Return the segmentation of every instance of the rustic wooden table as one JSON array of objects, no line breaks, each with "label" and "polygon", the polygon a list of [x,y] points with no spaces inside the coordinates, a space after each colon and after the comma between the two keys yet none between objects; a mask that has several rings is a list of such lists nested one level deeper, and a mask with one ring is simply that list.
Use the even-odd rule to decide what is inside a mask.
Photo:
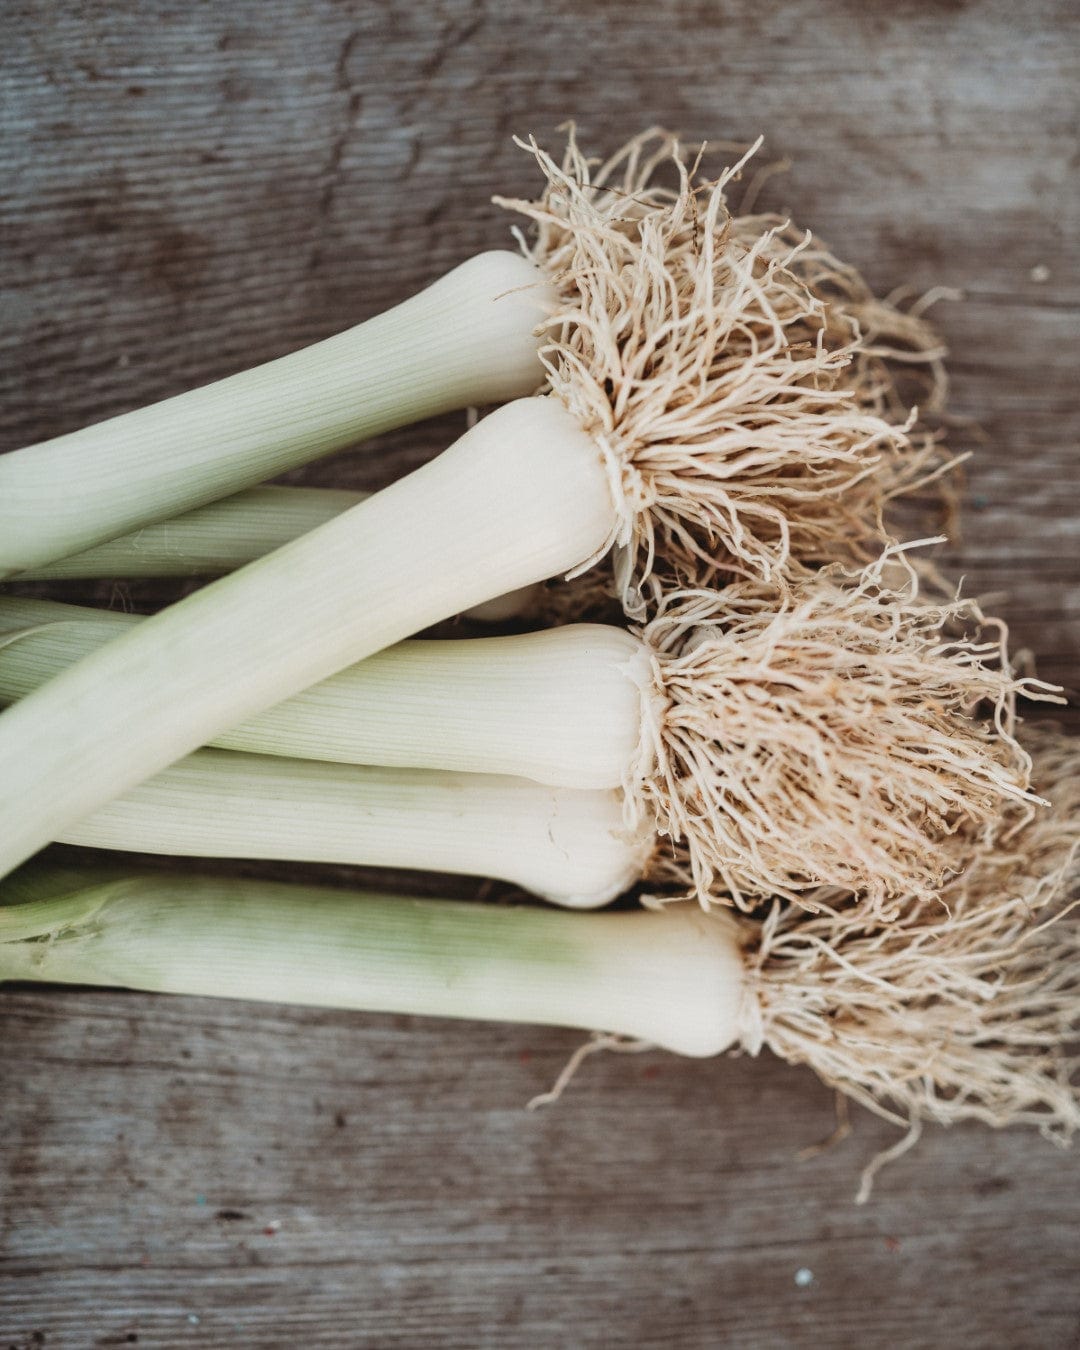
[{"label": "rustic wooden table", "polygon": [[[877,288],[959,286],[968,298],[937,311],[951,348],[955,411],[978,417],[986,434],[969,473],[964,536],[956,555],[972,590],[1006,592],[998,607],[1048,677],[1075,684],[1080,638],[1080,485],[1077,468],[1077,14],[1069,0],[891,0],[549,3],[236,0],[228,5],[96,0],[76,6],[6,2],[3,43],[0,448],[9,449],[183,389],[322,337],[402,298],[472,251],[502,243],[508,225],[489,195],[531,191],[536,178],[511,133],[552,133],[573,114],[588,145],[607,148],[652,119],[696,137],[766,138],[795,167],[765,190],[860,264]],[[1077,1346],[1080,1328],[1078,1160],[1025,1133],[936,1132],[882,1175],[870,1206],[851,1204],[859,1167],[895,1133],[859,1111],[847,1143],[800,1162],[799,1150],[832,1130],[833,1098],[811,1075],[768,1059],[689,1064],[658,1055],[593,1059],[556,1108],[526,1114],[522,1103],[548,1084],[580,1038],[569,1034],[90,992],[0,990],[0,1346],[506,1347]],[[312,468],[305,481],[375,487],[419,462],[461,426],[449,418]],[[147,605],[163,597],[139,588],[119,598]],[[476,893],[462,880],[436,884],[447,895]]]}]

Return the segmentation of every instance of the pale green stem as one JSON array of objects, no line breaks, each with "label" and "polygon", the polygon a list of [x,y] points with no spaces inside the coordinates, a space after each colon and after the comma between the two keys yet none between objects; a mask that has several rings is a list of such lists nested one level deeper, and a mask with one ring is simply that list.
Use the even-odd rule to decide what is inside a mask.
[{"label": "pale green stem", "polygon": [[0,907],[0,979],[74,983],[337,1008],[551,1025],[608,1032],[638,1038],[686,1055],[703,1056],[722,1052],[737,1040],[744,997],[743,967],[734,924],[688,905],[663,911],[584,915],[364,894],[246,880],[150,875],[60,891],[54,899]]},{"label": "pale green stem", "polygon": [[57,834],[61,842],[108,849],[188,856],[272,859],[408,868],[500,878],[564,906],[585,908],[608,903],[640,879],[657,841],[646,825],[627,829],[621,792],[558,789],[507,776],[355,766],[204,749],[175,764]]},{"label": "pale green stem", "polygon": [[[652,666],[643,642],[626,631],[608,626],[584,624],[507,637],[404,642],[377,654],[259,714],[215,739],[215,745],[248,752],[350,763],[517,775],[558,786],[577,788],[615,788],[627,783],[640,759],[644,698],[651,697]],[[0,597],[0,704],[20,699],[89,652],[144,621],[137,616],[43,601]]]},{"label": "pale green stem", "polygon": [[357,327],[308,348],[213,384],[0,458],[0,578],[34,568],[227,495],[386,430],[467,405],[496,403],[530,394],[543,381],[534,330],[552,296],[533,266],[511,253],[486,253],[471,259],[413,298]]},{"label": "pale green stem", "polygon": [[[39,568],[21,572],[19,580],[71,580],[94,579],[131,580],[168,577],[211,577],[225,574],[261,557],[367,500],[371,494],[341,490],[261,485],[162,521],[149,523],[135,531]],[[468,617],[481,622],[499,622],[526,612],[535,597],[536,586],[522,588],[468,610]]]},{"label": "pale green stem", "polygon": [[265,485],[251,488],[172,517],[147,524],[134,531],[44,566],[21,572],[20,580],[116,579],[215,576],[231,572],[323,524],[367,499],[371,494],[340,490]]},{"label": "pale green stem", "polygon": [[87,656],[0,714],[0,876],[98,807],[261,710],[469,606],[583,564],[605,548],[619,524],[608,475],[595,442],[559,403],[549,397],[509,403],[487,417],[438,458],[354,509],[141,623]]}]

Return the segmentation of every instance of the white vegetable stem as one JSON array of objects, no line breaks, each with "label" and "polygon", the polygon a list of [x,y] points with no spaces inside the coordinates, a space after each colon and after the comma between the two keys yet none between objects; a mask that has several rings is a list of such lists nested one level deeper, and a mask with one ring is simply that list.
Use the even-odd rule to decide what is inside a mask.
[{"label": "white vegetable stem", "polygon": [[50,899],[0,906],[0,980],[54,981],[359,1010],[577,1027],[639,1038],[687,1056],[709,1056],[723,1051],[738,1038],[744,969],[732,926],[686,905],[660,913],[571,915],[537,909],[421,900],[243,880],[152,875],[83,886]]},{"label": "white vegetable stem", "polygon": [[[643,738],[643,700],[651,696],[652,664],[644,644],[625,630],[603,625],[581,624],[515,636],[399,643],[257,715],[214,739],[216,745],[248,752],[351,763],[517,775],[558,786],[588,789],[621,787],[628,781],[638,760]],[[44,601],[0,597],[0,704],[22,698],[76,660],[143,622],[138,616]],[[5,634],[20,633],[18,640],[5,642]]]},{"label": "white vegetable stem", "polygon": [[60,833],[60,842],[110,849],[190,856],[272,859],[409,868],[493,877],[512,882],[552,902],[586,909],[610,902],[640,878],[656,840],[650,832],[630,833],[624,823],[622,797],[618,792],[558,789],[511,777],[353,766],[204,749],[182,760]]},{"label": "white vegetable stem", "polygon": [[239,492],[167,519],[148,523],[132,532],[20,574],[20,579],[135,579],[153,577],[217,576],[237,569],[330,520],[367,499],[371,494],[343,490],[262,485]]},{"label": "white vegetable stem", "polygon": [[464,608],[585,563],[608,544],[619,523],[609,480],[596,443],[561,405],[548,397],[509,403],[486,418],[434,461],[311,533],[206,587],[106,644],[0,715],[0,876],[89,812],[260,710]]},{"label": "white vegetable stem", "polygon": [[[41,568],[20,573],[19,580],[74,580],[97,579],[128,580],[170,577],[214,577],[236,570],[314,529],[368,499],[371,493],[342,490],[263,485],[186,512],[180,516],[148,524],[137,530]],[[464,616],[476,621],[496,623],[528,612],[541,587],[536,584],[518,589],[469,609]]]},{"label": "white vegetable stem", "polygon": [[[344,490],[262,485],[188,511],[174,518],[149,523],[132,532],[45,566],[20,573],[20,580],[139,579],[155,577],[210,577],[225,574],[256,560],[368,499],[371,494]],[[524,587],[468,610],[468,617],[481,622],[498,622],[525,612],[534,599],[536,586]]]},{"label": "white vegetable stem", "polygon": [[467,405],[501,402],[531,393],[543,380],[534,332],[550,294],[537,269],[512,253],[479,254],[401,305],[335,337],[220,382],[0,458],[0,578],[27,570],[244,488],[387,429]]}]

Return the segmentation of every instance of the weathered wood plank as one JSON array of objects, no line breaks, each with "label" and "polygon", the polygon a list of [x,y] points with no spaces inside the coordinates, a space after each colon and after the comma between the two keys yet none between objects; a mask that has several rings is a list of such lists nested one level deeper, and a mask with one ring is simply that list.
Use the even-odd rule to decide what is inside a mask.
[{"label": "weathered wood plank", "polygon": [[[800,1164],[797,1149],[831,1129],[830,1096],[807,1076],[763,1063],[687,1064],[658,1056],[608,1059],[582,1074],[557,1109],[526,1114],[521,1102],[546,1083],[575,1042],[573,1036],[372,1018],[161,999],[68,993],[8,995],[5,1079],[20,1085],[5,1111],[9,1228],[4,1241],[10,1306],[65,1347],[134,1330],[155,1345],[198,1333],[212,1344],[443,1344],[646,1345],[874,1343],[904,1331],[903,1345],[940,1345],[941,1318],[963,1309],[971,1344],[1066,1344],[1077,1314],[1068,1235],[1076,1201],[1050,1155],[999,1134],[938,1135],[894,1168],[870,1209],[850,1205],[854,1163],[890,1137],[889,1128],[860,1119],[856,1144]],[[1061,1289],[1057,1303],[1032,1296],[1032,1247],[1042,1266],[1038,1280]],[[79,1092],[58,1093],[56,1083],[73,1077]],[[805,1267],[815,1278],[804,1290],[794,1278]]]},{"label": "weathered wood plank", "polygon": [[[879,286],[960,286],[968,296],[937,311],[952,352],[955,412],[980,421],[956,560],[975,591],[1008,591],[999,608],[1047,676],[1076,684],[1080,639],[1080,401],[1076,398],[1077,10],[1063,0],[892,3],[639,0],[583,6],[436,0],[424,6],[251,0],[215,7],[146,0],[45,7],[6,5],[0,108],[0,449],[14,448],[280,354],[391,305],[473,250],[502,243],[507,226],[490,193],[527,193],[536,182],[511,133],[552,134],[572,114],[588,144],[606,148],[651,119],[698,137],[767,138],[768,154],[793,158],[792,172],[763,186],[765,204],[791,207]],[[743,1346],[1071,1346],[1080,1336],[1074,1233],[1080,1213],[1076,1160],[1022,1133],[937,1132],[883,1175],[870,1208],[850,1205],[859,1166],[894,1133],[859,1113],[855,1141],[801,1163],[796,1151],[832,1129],[832,1099],[809,1074],[763,1060],[694,1065],[656,1056],[592,1060],[555,1110],[523,1112],[577,1042],[569,1035],[95,993],[0,990],[0,1346],[148,1345]],[[447,418],[306,470],[303,481],[377,487],[423,459],[460,426]],[[429,883],[457,896],[477,890],[462,880]],[[148,587],[134,598],[151,605],[168,594]]]}]

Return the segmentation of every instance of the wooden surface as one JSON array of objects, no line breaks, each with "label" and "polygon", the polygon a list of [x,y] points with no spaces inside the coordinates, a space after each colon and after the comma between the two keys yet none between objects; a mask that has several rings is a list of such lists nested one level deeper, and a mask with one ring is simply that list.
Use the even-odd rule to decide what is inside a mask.
[{"label": "wooden surface", "polygon": [[[530,191],[537,180],[510,134],[544,136],[573,114],[588,145],[606,149],[653,119],[700,138],[767,139],[767,157],[791,156],[793,171],[765,185],[765,204],[789,207],[863,268],[877,288],[959,286],[968,298],[937,311],[952,350],[953,409],[982,423],[958,559],[974,590],[1008,592],[998,606],[1046,676],[1076,685],[1080,599],[1077,360],[1077,9],[1069,3],[825,0],[568,4],[237,0],[227,5],[117,2],[64,5],[5,3],[0,151],[0,450],[63,431],[287,351],[377,312],[477,249],[503,243],[507,224],[488,197]],[[550,1083],[577,1036],[85,991],[0,990],[0,1347],[170,1346],[1076,1346],[1080,1344],[1079,1161],[1024,1133],[928,1132],[921,1147],[884,1172],[868,1208],[851,1205],[859,1168],[895,1132],[855,1110],[853,1140],[801,1162],[797,1153],[833,1128],[832,1096],[809,1075],[768,1059],[688,1063],[657,1055],[594,1058],[555,1108],[527,1114],[523,1102]],[[462,425],[452,417],[308,470],[308,482],[376,487],[421,460]],[[146,604],[162,596],[138,589],[112,600]],[[442,893],[475,894],[461,879]]]}]

